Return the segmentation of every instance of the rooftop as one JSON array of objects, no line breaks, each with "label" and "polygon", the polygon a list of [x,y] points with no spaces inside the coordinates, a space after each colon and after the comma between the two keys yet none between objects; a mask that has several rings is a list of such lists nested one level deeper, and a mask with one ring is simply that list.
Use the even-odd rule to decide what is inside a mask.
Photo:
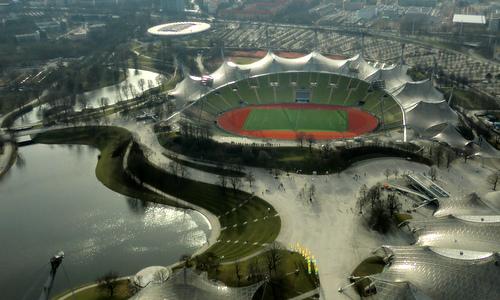
[{"label": "rooftop", "polygon": [[484,15],[470,15],[458,14],[454,14],[453,19],[453,23],[458,23],[477,24],[486,24],[486,19]]},{"label": "rooftop", "polygon": [[182,36],[189,35],[202,32],[207,30],[211,27],[209,23],[195,22],[180,22],[176,23],[170,23],[158,25],[148,29],[148,33],[153,35],[162,36]]}]

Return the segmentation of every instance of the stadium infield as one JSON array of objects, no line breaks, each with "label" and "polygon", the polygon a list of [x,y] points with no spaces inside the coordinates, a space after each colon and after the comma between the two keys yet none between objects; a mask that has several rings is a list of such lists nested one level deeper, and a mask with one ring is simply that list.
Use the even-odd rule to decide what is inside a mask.
[{"label": "stadium infield", "polygon": [[302,134],[307,138],[311,137],[318,140],[345,138],[352,138],[372,131],[376,129],[379,121],[372,115],[366,112],[353,107],[337,106],[331,105],[290,103],[292,104],[254,105],[229,111],[221,115],[217,120],[218,126],[227,131],[236,135],[259,138],[274,139],[295,139]]}]

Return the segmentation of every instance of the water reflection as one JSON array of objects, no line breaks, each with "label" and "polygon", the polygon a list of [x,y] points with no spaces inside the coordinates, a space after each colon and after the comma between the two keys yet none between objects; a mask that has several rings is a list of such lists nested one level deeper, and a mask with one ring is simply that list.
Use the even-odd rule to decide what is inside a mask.
[{"label": "water reflection", "polygon": [[[158,86],[161,82],[158,78],[159,74],[154,72],[143,70],[136,71],[135,69],[127,69],[127,79],[117,84],[93,90],[77,96],[78,100],[73,106],[74,111],[80,111],[84,108],[97,108],[103,106],[105,101],[106,106],[118,103],[118,102],[131,99],[136,96],[145,91]],[[52,107],[48,104],[43,104],[30,111],[15,120],[14,127],[40,122],[43,118],[44,112]],[[142,88],[140,83],[142,78],[146,84]]]},{"label": "water reflection", "polygon": [[[93,281],[98,277],[113,268],[121,274],[132,274],[149,265],[164,265],[175,262],[181,254],[194,252],[207,241],[209,226],[201,214],[188,210],[183,210],[124,197],[103,186],[95,177],[96,150],[86,146],[56,146],[34,145],[20,148],[21,166],[16,164],[0,183],[0,236],[2,240],[2,254],[0,258],[0,288],[3,299],[21,299],[28,293],[25,299],[37,299],[47,272],[36,271],[48,264],[48,259],[61,249],[65,251],[64,267],[73,286]],[[70,288],[64,276],[57,276],[54,289],[55,293]]]},{"label": "water reflection", "polygon": [[146,209],[148,206],[148,202],[143,200],[129,197],[125,197],[130,210],[134,213],[137,214],[142,215],[145,213]]}]

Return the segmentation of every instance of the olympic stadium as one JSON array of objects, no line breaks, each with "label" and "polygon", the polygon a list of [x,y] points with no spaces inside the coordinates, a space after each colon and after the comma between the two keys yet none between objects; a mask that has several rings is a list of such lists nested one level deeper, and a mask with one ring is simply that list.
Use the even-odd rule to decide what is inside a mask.
[{"label": "olympic stadium", "polygon": [[193,122],[213,125],[215,130],[229,135],[263,139],[290,140],[305,136],[319,140],[350,139],[362,136],[391,132],[396,140],[407,141],[413,137],[425,137],[447,143],[455,147],[462,147],[470,143],[455,129],[459,122],[457,114],[451,109],[441,93],[435,88],[430,80],[414,81],[407,75],[407,67],[403,65],[387,65],[375,62],[367,62],[360,55],[344,59],[333,59],[314,52],[299,58],[283,58],[269,52],[265,57],[251,64],[241,65],[226,60],[214,73],[202,77],[186,76],[171,93],[184,116]]}]

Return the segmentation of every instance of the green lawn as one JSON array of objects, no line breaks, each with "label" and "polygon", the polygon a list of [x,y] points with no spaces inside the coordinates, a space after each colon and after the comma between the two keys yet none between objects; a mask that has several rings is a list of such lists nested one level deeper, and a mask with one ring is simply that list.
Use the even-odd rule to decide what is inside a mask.
[{"label": "green lawn", "polygon": [[309,109],[304,110],[280,108],[278,109],[255,109],[251,111],[245,122],[244,127],[245,130],[277,130],[312,131],[333,131],[342,132],[348,130],[348,115],[346,111],[340,110],[331,110]]}]

